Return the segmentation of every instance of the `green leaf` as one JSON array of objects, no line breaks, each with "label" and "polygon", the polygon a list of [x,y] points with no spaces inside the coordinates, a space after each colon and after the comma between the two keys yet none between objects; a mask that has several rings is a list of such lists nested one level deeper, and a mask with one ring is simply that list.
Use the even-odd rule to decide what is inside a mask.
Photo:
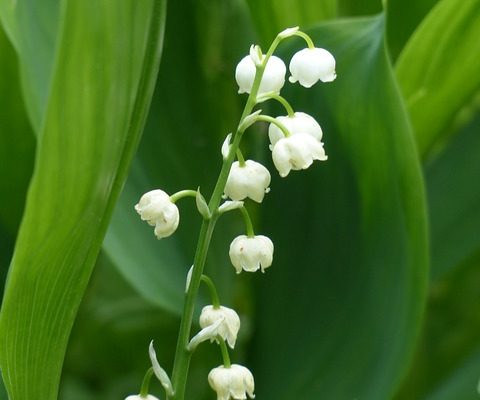
[{"label": "green leaf", "polygon": [[59,17],[61,0],[44,0],[40,1],[30,0],[5,0],[0,3],[0,18],[8,35],[14,46],[20,58],[21,73],[25,100],[27,109],[34,131],[38,134],[41,130],[41,123],[46,111],[48,91],[49,91],[54,63],[55,48],[58,35]]},{"label": "green leaf", "polygon": [[471,400],[477,400],[479,395],[477,387],[479,382],[480,374],[480,351],[478,351],[467,359],[462,366],[455,371],[452,375],[443,380],[439,386],[434,392],[426,397],[426,400],[450,400],[454,399]]},{"label": "green leaf", "polygon": [[337,0],[325,0],[321,1],[315,0],[305,0],[301,1],[293,0],[246,0],[251,10],[251,15],[264,46],[267,46],[276,36],[281,31],[289,27],[299,26],[303,29],[307,26],[322,20],[330,19],[335,17],[337,12]]},{"label": "green leaf", "polygon": [[[179,200],[180,224],[174,235],[159,241],[154,237],[152,227],[141,221],[133,207],[145,191],[160,188],[171,194],[183,189],[196,189],[199,185],[206,198],[211,192],[222,163],[221,145],[228,132],[234,129],[240,115],[243,100],[237,93],[234,81],[235,64],[248,52],[252,36],[246,9],[235,0],[192,0],[170,3],[166,32],[167,41],[151,112],[132,170],[115,210],[104,245],[105,251],[124,277],[149,301],[180,316],[183,306],[186,274],[192,263],[201,221],[193,197]],[[240,215],[223,217],[219,220],[205,270],[214,277],[223,301],[228,305],[233,296],[234,275],[228,259],[228,245],[243,222]],[[168,38],[175,38],[175,46],[169,46]]]},{"label": "green leaf", "polygon": [[255,295],[258,301],[256,335],[252,354],[258,397],[273,399],[356,399],[383,400],[391,398],[411,359],[424,305],[427,279],[427,238],[424,188],[419,162],[407,117],[384,47],[384,18],[380,16],[325,24],[311,31],[315,43],[320,41],[336,56],[338,77],[335,82],[308,89],[296,86],[286,96],[298,110],[311,114],[322,124],[328,161],[324,163],[316,162],[307,171],[293,172],[286,179],[274,178],[271,193],[266,200],[263,233],[276,232],[272,239],[275,244],[274,264],[263,277]]},{"label": "green leaf", "polygon": [[480,149],[480,113],[474,120],[456,135],[442,153],[425,168],[430,215],[432,280],[438,279],[465,261],[480,249],[480,238],[478,234],[480,230],[480,188],[476,183],[480,174],[480,160],[478,156]]},{"label": "green leaf", "polygon": [[339,15],[352,16],[360,16],[371,15],[376,14],[382,11],[382,0],[338,0]]},{"label": "green leaf", "polygon": [[0,119],[1,123],[0,146],[0,223],[11,236],[15,237],[21,218],[28,184],[33,167],[34,139],[25,111],[21,96],[16,55],[3,31],[0,26],[0,60],[2,60],[0,67],[0,91],[2,95],[0,101]]},{"label": "green leaf", "polygon": [[391,56],[396,59],[412,34],[417,28],[423,19],[439,0],[387,0],[387,32],[388,46]]},{"label": "green leaf", "polygon": [[33,165],[34,140],[21,97],[16,55],[0,25],[0,58],[1,62],[0,69],[0,111],[1,130],[0,137],[0,264],[0,299],[3,298],[4,283],[13,251],[14,243],[24,206],[26,193]]},{"label": "green leaf", "polygon": [[142,130],[154,86],[161,48],[165,8],[165,1],[147,1],[140,3],[133,0],[88,2],[73,0],[66,0],[62,6],[61,25],[55,64],[42,131],[37,149],[35,168],[27,199],[27,203],[6,288],[3,306],[0,316],[0,366],[11,400],[56,399],[65,349],[76,312],[87,284],[115,203]]},{"label": "green leaf", "polygon": [[452,121],[461,108],[470,101],[475,92],[480,89],[480,59],[478,55],[480,51],[480,0],[470,0],[459,2],[455,0],[442,0],[430,13],[411,38],[400,55],[396,67],[397,77],[409,111],[420,153],[424,156],[431,151],[451,130]]},{"label": "green leaf", "polygon": [[[470,395],[449,397],[451,399],[470,399],[476,391],[476,386],[471,375],[470,368],[465,368],[465,363],[469,363],[468,359],[480,349],[480,316],[478,312],[480,305],[480,298],[478,288],[478,283],[480,279],[480,251],[453,270],[431,283],[427,310],[422,335],[419,341],[415,361],[396,399],[399,400],[423,399],[435,393],[435,396],[455,390],[457,385],[459,390],[468,389],[464,384],[470,384]],[[476,379],[480,378],[478,369]]]},{"label": "green leaf", "polygon": [[2,379],[0,375],[0,400],[8,400],[8,398],[6,390]]}]

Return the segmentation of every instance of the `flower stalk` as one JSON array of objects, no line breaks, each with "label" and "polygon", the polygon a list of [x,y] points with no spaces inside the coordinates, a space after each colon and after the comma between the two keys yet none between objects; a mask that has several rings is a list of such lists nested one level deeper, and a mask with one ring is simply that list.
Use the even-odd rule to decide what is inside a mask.
[{"label": "flower stalk", "polygon": [[[335,79],[335,61],[329,51],[315,48],[309,36],[293,27],[279,33],[265,55],[259,46],[251,46],[250,55],[243,58],[237,66],[235,77],[239,86],[239,93],[249,93],[247,101],[234,134],[228,134],[221,148],[223,163],[213,191],[208,203],[199,190],[182,190],[171,196],[159,189],[144,194],[135,208],[143,220],[155,228],[154,234],[160,239],[172,235],[179,225],[179,214],[175,201],[185,197],[195,197],[197,208],[203,219],[200,229],[193,264],[187,275],[185,298],[171,379],[158,362],[151,342],[149,352],[153,368],[147,371],[140,394],[142,398],[147,394],[150,379],[153,373],[165,389],[167,400],[184,400],[190,360],[195,348],[204,341],[218,342],[223,358],[223,365],[213,369],[208,376],[209,384],[217,393],[220,400],[254,398],[254,379],[250,371],[241,365],[231,364],[227,344],[234,349],[240,325],[240,318],[235,310],[221,305],[214,283],[203,271],[216,222],[221,215],[230,210],[239,209],[245,222],[246,235],[239,235],[230,243],[229,256],[236,273],[263,271],[272,265],[274,249],[273,243],[267,236],[255,235],[253,225],[243,201],[248,198],[260,204],[270,189],[271,176],[268,169],[256,161],[245,159],[239,147],[244,132],[256,121],[269,122],[268,132],[274,165],[283,178],[292,170],[306,169],[316,160],[326,160],[322,140],[322,130],[314,118],[304,113],[294,111],[288,101],[279,94],[285,82],[285,63],[273,54],[280,42],[288,37],[301,36],[309,47],[295,54],[290,64],[291,82],[299,81],[302,86],[309,87],[319,80],[326,82]],[[195,305],[201,281],[207,284],[213,303],[203,308],[200,317],[200,331],[190,340]],[[260,109],[253,111],[256,105],[271,99],[283,105],[288,115],[275,118],[262,114]],[[221,198],[228,199],[220,206]]]},{"label": "flower stalk", "polygon": [[208,204],[213,217],[209,220],[204,220],[201,227],[198,240],[191,280],[186,295],[176,350],[173,370],[172,375],[172,382],[175,392],[173,396],[166,397],[169,400],[184,400],[187,377],[191,355],[192,353],[187,349],[189,340],[193,318],[194,307],[203,271],[208,250],[217,218],[217,212],[230,170],[236,155],[243,133],[239,130],[245,118],[250,114],[257,103],[256,99],[265,67],[268,59],[280,41],[278,38],[272,44],[271,48],[265,57],[261,65],[257,67],[257,72],[248,98],[226,159],[224,159],[221,170],[212,195]]}]

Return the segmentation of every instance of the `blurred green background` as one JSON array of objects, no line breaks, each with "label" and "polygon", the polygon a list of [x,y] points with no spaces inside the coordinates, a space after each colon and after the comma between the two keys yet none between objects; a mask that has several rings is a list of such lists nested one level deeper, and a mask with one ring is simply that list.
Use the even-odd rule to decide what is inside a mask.
[{"label": "blurred green background", "polygon": [[[255,376],[257,398],[313,400],[474,400],[480,375],[480,115],[480,0],[302,0],[144,0],[102,0],[92,3],[81,0],[0,0],[0,293],[4,296],[0,316],[0,367],[11,400],[61,400],[120,399],[137,392],[148,363],[147,344],[154,338],[158,358],[167,371],[171,370],[183,298],[185,274],[192,263],[200,221],[193,203],[182,200],[180,227],[173,237],[158,241],[132,208],[143,192],[159,187],[170,193],[200,186],[205,197],[211,193],[221,165],[220,148],[226,134],[236,128],[246,97],[238,95],[233,70],[253,42],[265,50],[278,32],[296,24],[311,35],[316,45],[330,50],[337,58],[337,81],[307,89],[287,83],[282,93],[296,110],[312,114],[323,128],[328,161],[280,179],[271,161],[265,124],[251,127],[241,147],[245,155],[266,165],[272,173],[271,191],[262,205],[248,204],[257,232],[271,237],[275,245],[274,265],[264,274],[235,274],[227,255],[230,241],[243,230],[241,217],[232,213],[219,221],[205,269],[216,282],[222,303],[239,311],[243,325],[232,360],[249,367]],[[216,346],[204,343],[193,357],[187,394],[189,400],[215,399],[206,379],[209,370],[222,362]],[[282,43],[278,55],[286,61],[305,44],[298,38]],[[276,116],[284,112],[274,104],[261,105],[265,113]],[[153,384],[152,392],[164,399],[160,384]],[[207,294],[201,290],[198,309],[207,303]]]}]

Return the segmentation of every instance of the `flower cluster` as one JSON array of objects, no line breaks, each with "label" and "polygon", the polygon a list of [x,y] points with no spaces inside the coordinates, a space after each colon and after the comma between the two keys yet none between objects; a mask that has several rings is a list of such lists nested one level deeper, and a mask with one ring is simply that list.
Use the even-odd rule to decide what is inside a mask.
[{"label": "flower cluster", "polygon": [[[269,170],[257,161],[244,158],[240,148],[240,141],[246,129],[256,122],[269,122],[268,133],[273,163],[281,177],[286,177],[293,170],[308,169],[316,160],[323,161],[327,160],[322,140],[323,134],[321,127],[313,117],[303,112],[295,112],[286,99],[279,95],[284,85],[287,68],[282,59],[272,54],[282,40],[292,36],[299,36],[305,40],[308,47],[297,52],[292,58],[289,65],[290,76],[288,80],[309,88],[319,81],[330,82],[336,78],[335,60],[331,53],[324,49],[315,47],[310,37],[296,28],[288,28],[279,34],[266,54],[258,46],[252,45],[249,54],[242,58],[234,72],[239,88],[238,92],[250,94],[241,120],[234,135],[228,134],[222,146],[223,166],[214,192],[208,204],[198,190],[183,190],[171,196],[159,189],[150,191],[142,196],[135,209],[148,224],[155,227],[154,232],[159,239],[169,236],[175,232],[179,223],[179,213],[175,202],[182,197],[195,197],[197,208],[204,220],[199,243],[205,243],[205,247],[200,249],[205,255],[210,241],[203,236],[210,226],[212,231],[216,221],[225,212],[239,209],[245,221],[246,234],[238,235],[230,244],[229,257],[236,273],[264,271],[273,263],[274,244],[267,236],[254,234],[253,224],[244,203],[248,198],[259,204],[270,190],[271,176]],[[246,367],[230,363],[227,345],[234,350],[241,324],[239,316],[235,310],[221,305],[213,281],[203,273],[204,261],[198,261],[196,256],[196,262],[187,274],[186,294],[197,291],[201,281],[208,285],[213,302],[202,309],[199,320],[200,331],[189,341],[186,349],[179,346],[178,357],[186,357],[194,351],[198,345],[206,341],[215,342],[221,347],[224,365],[212,369],[208,376],[208,382],[217,395],[218,400],[254,398],[254,377]],[[175,391],[167,374],[159,365],[152,344],[149,351],[152,364],[152,371],[162,384],[169,396]],[[279,101],[285,108],[287,115],[272,117],[253,110],[255,106],[268,100]],[[184,344],[190,333],[191,317],[189,321],[181,327],[179,342]],[[146,399],[156,400],[152,395],[130,396],[126,400]],[[220,204],[221,194],[226,202]],[[189,305],[193,310],[193,302]]]}]

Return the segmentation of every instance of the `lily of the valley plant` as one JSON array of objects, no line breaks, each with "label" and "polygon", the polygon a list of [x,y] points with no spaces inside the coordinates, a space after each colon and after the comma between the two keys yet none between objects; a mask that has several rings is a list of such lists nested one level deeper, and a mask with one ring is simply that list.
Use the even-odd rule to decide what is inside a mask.
[{"label": "lily of the valley plant", "polygon": [[[139,394],[128,396],[126,400],[154,400],[158,398],[148,394],[150,378],[154,374],[159,380],[165,390],[166,398],[172,400],[183,400],[185,392],[190,359],[197,346],[206,341],[218,343],[223,359],[223,364],[212,369],[208,376],[208,382],[217,395],[218,400],[254,398],[254,377],[246,367],[231,363],[228,347],[234,349],[241,324],[238,314],[232,309],[221,305],[214,283],[204,272],[208,250],[216,222],[223,213],[239,209],[244,219],[246,234],[233,238],[229,251],[230,259],[236,273],[264,271],[273,263],[274,244],[267,236],[255,234],[251,220],[243,202],[248,198],[260,204],[269,190],[271,176],[267,168],[253,160],[245,159],[240,149],[242,137],[249,127],[257,122],[267,122],[273,162],[281,177],[285,177],[293,170],[301,170],[310,167],[315,160],[323,161],[327,160],[322,140],[323,131],[317,121],[311,116],[302,112],[295,112],[287,100],[279,94],[285,83],[286,66],[282,60],[273,54],[279,44],[286,38],[298,36],[305,40],[308,47],[297,52],[292,58],[289,66],[290,74],[289,81],[308,88],[319,81],[330,82],[335,79],[335,59],[327,50],[315,47],[310,37],[296,27],[287,29],[277,35],[266,54],[257,45],[252,45],[248,54],[238,63],[235,74],[240,93],[247,93],[248,97],[242,116],[234,134],[228,134],[221,149],[223,164],[215,187],[208,204],[199,190],[181,190],[171,196],[159,189],[152,190],[142,196],[135,209],[143,220],[154,227],[154,233],[158,239],[172,235],[178,227],[180,219],[176,203],[179,199],[190,196],[195,198],[197,207],[203,219],[193,265],[187,276],[185,301],[171,378],[159,364],[152,343],[149,350],[152,366],[147,372]],[[191,338],[191,330],[195,303],[201,281],[206,284],[211,294],[212,304],[203,308],[199,319],[200,331]],[[287,115],[275,117],[262,114],[261,110],[253,111],[257,105],[269,100],[277,101],[284,107]]]}]

